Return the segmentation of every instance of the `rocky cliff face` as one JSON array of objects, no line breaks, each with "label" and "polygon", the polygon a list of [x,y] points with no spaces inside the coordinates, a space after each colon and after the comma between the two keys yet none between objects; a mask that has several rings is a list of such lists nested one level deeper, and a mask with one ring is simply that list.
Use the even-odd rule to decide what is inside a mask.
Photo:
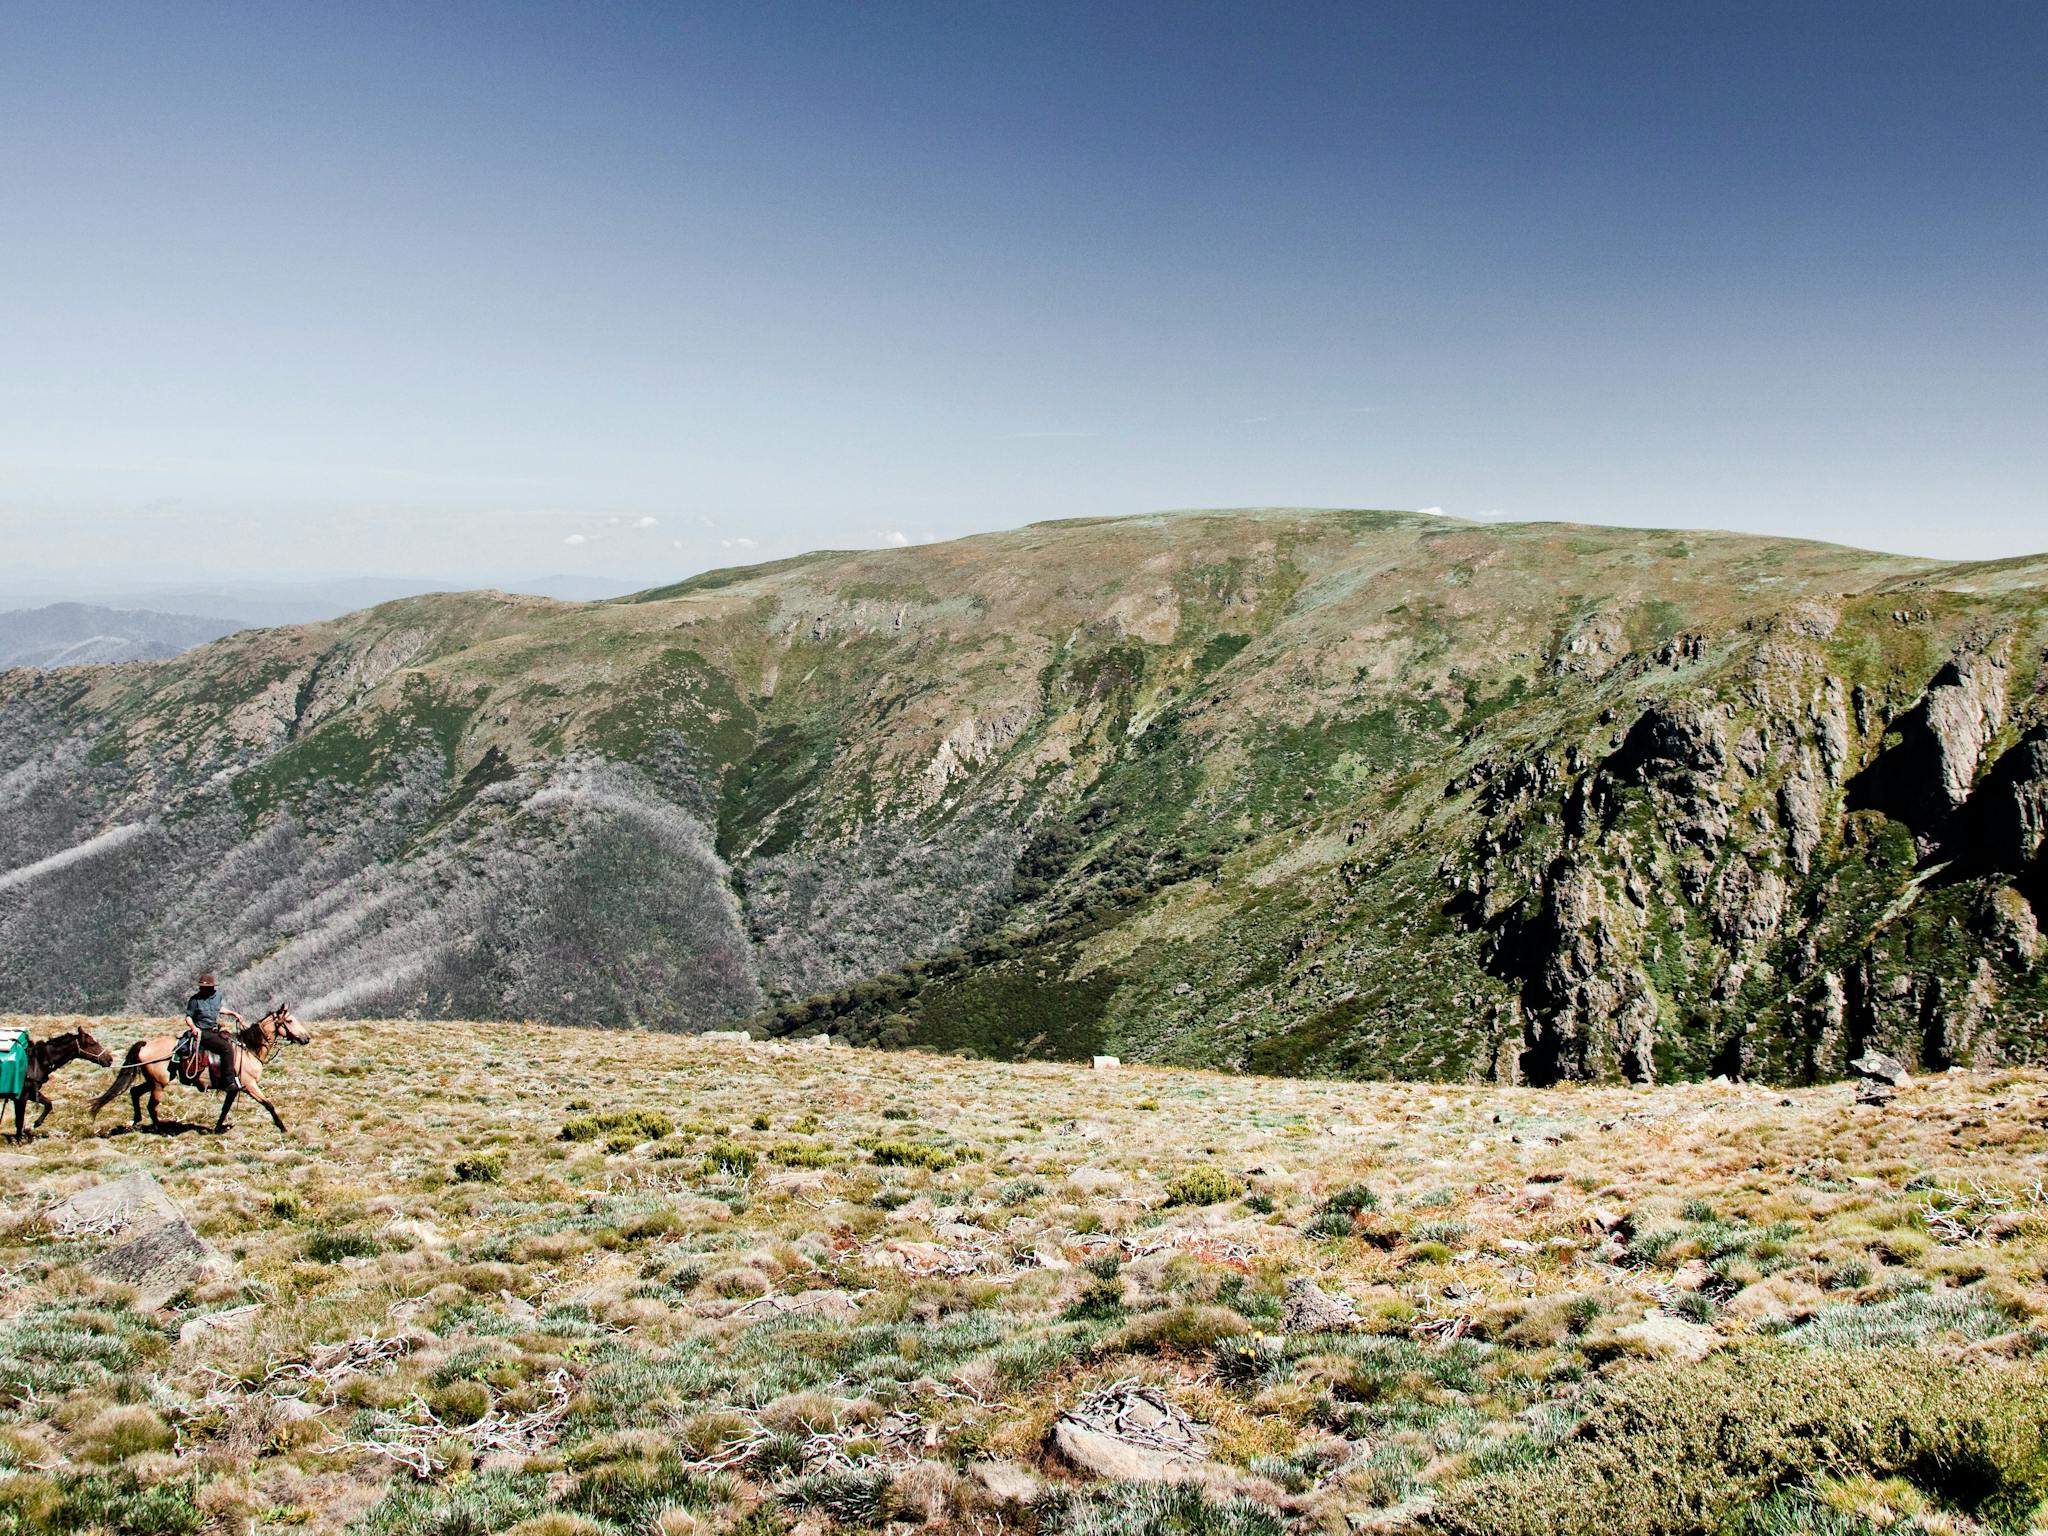
[{"label": "rocky cliff face", "polygon": [[1520,761],[1507,774],[1482,761],[1476,805],[1487,828],[1445,871],[1460,879],[1470,920],[1488,933],[1487,968],[1516,987],[1527,1036],[1517,1068],[1533,1080],[1722,1072],[1796,1078],[1837,1075],[1867,1047],[1903,1054],[1929,1068],[2030,1054],[2041,1015],[2026,881],[2040,854],[2044,781],[2038,654],[2025,670],[2037,691],[2016,706],[2010,695],[2011,631],[1952,654],[1908,705],[1890,712],[1833,668],[1827,646],[1779,637],[1752,647],[1739,668],[1691,680],[1699,692],[1653,702],[1610,739]]},{"label": "rocky cliff face", "polygon": [[2048,896],[2048,563],[1949,568],[1781,541],[1556,527],[1477,528],[1396,514],[1245,513],[1050,526],[911,552],[809,557],[585,608],[486,594],[398,602],[325,626],[238,635],[166,664],[0,677],[0,1002],[23,1008],[165,1007],[201,964],[231,970],[242,992],[292,994],[307,1012],[513,1015],[686,1028],[735,1023],[1012,1054],[1116,1053],[1278,1071],[1528,1079],[1832,1075],[1873,1045],[1927,1069],[2048,1053],[2040,911]]}]

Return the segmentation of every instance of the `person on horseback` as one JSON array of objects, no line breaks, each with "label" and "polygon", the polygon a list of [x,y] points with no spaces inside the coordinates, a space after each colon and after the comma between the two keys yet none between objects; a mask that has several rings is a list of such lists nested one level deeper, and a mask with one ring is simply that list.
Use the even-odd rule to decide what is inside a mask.
[{"label": "person on horseback", "polygon": [[224,1008],[214,973],[207,972],[198,977],[197,989],[186,1004],[188,1026],[173,1052],[172,1069],[188,1082],[196,1083],[202,1076],[206,1059],[212,1055],[231,1067],[235,1060],[236,1047],[234,1039],[219,1028],[222,1017],[231,1018],[238,1027],[245,1022],[235,1010]]}]

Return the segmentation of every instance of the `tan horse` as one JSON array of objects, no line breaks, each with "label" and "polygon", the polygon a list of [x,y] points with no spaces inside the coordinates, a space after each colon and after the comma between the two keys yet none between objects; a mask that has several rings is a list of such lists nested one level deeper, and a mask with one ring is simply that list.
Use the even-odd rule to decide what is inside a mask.
[{"label": "tan horse", "polygon": [[[226,1131],[230,1111],[239,1096],[246,1094],[265,1107],[280,1132],[287,1130],[273,1103],[260,1090],[263,1066],[282,1043],[307,1044],[311,1038],[291,1015],[287,1004],[278,1004],[262,1018],[237,1032],[234,1059],[226,1064],[225,1081],[212,1084],[225,1094],[215,1132]],[[141,1125],[143,1094],[147,1094],[151,1126],[161,1126],[159,1111],[162,1093],[172,1082],[170,1063],[177,1036],[165,1036],[138,1042],[129,1049],[116,1079],[91,1107],[94,1116],[125,1089],[130,1093],[135,1125]],[[210,1074],[204,1070],[195,1086],[206,1092]]]}]

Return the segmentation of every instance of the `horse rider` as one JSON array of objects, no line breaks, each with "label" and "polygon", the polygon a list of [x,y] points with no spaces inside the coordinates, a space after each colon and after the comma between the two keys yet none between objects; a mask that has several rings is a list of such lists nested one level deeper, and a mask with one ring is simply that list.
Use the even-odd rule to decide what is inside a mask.
[{"label": "horse rider", "polygon": [[188,1082],[196,1082],[203,1075],[205,1058],[211,1053],[230,1065],[235,1061],[236,1042],[219,1027],[224,1016],[239,1026],[245,1022],[235,1010],[224,1008],[214,973],[206,972],[199,976],[196,989],[186,1004],[187,1027],[173,1051],[172,1068]]}]

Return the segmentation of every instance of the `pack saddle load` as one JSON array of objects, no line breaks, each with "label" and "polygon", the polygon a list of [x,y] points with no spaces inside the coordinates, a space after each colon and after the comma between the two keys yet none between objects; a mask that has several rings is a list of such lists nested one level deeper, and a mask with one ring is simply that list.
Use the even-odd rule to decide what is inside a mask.
[{"label": "pack saddle load", "polygon": [[0,1026],[0,1100],[14,1098],[25,1090],[29,1051],[29,1037],[27,1029],[10,1026]]}]

